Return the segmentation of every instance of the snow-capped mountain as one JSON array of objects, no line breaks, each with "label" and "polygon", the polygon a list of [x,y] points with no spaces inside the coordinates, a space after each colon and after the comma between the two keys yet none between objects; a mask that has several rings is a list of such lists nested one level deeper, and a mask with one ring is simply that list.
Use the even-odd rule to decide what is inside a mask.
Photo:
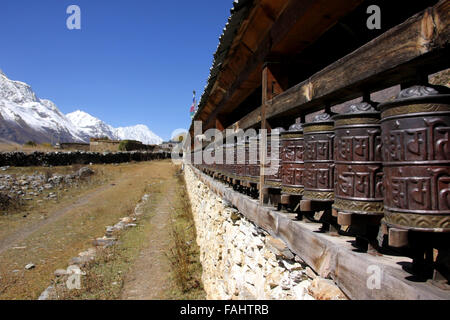
[{"label": "snow-capped mountain", "polygon": [[101,120],[92,116],[84,111],[78,110],[68,114],[66,116],[79,130],[80,134],[84,140],[88,141],[90,137],[107,137],[111,139],[124,140],[135,140],[140,141],[145,144],[161,144],[163,140],[149,129],[146,125],[138,125],[127,127],[114,128]]},{"label": "snow-capped mountain", "polygon": [[68,114],[66,116],[78,129],[80,134],[85,141],[89,141],[89,138],[93,137],[96,138],[103,137],[107,137],[110,139],[114,139],[116,138],[113,127],[83,111],[79,110]]},{"label": "snow-capped mountain", "polygon": [[135,126],[125,127],[120,127],[114,130],[117,139],[122,140],[128,139],[140,141],[145,144],[161,144],[164,140],[158,136],[154,133],[145,125],[140,124]]},{"label": "snow-capped mountain", "polygon": [[8,79],[4,73],[0,71],[0,137],[7,140],[22,143],[31,140],[38,142],[57,142],[82,141],[82,139],[78,134],[78,130],[57,108],[51,101],[37,98],[35,94],[29,85],[25,83]]},{"label": "snow-capped mountain", "polygon": [[111,139],[122,139],[137,140],[147,144],[162,144],[162,139],[152,132],[147,126],[143,125],[116,129],[102,121],[80,110],[65,115],[61,113],[54,103],[49,100],[39,99],[28,84],[8,79],[0,69],[0,138],[19,143],[24,143],[31,140],[39,143],[48,142],[52,143],[61,142],[89,142],[90,137],[107,137]]}]

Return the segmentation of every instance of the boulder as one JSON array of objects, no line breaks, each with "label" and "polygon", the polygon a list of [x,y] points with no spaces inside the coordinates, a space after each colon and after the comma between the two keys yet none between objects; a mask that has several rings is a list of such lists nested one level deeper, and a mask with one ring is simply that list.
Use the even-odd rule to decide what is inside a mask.
[{"label": "boulder", "polygon": [[316,277],[308,288],[308,291],[311,296],[318,300],[348,300],[344,293],[336,286],[332,280],[325,279],[318,277]]},{"label": "boulder", "polygon": [[281,258],[289,260],[295,259],[293,254],[289,249],[284,242],[279,239],[274,238],[270,236],[266,236],[266,242],[265,242],[267,249],[274,253],[275,254],[277,258]]}]

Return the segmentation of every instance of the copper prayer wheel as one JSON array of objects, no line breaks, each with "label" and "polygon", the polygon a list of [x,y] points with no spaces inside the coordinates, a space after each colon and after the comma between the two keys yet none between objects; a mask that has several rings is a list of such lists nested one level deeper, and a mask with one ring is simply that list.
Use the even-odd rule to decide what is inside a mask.
[{"label": "copper prayer wheel", "polygon": [[224,145],[224,173],[227,177],[232,178],[234,175],[235,167],[234,163],[235,159],[234,151],[235,148],[234,143],[229,143]]},{"label": "copper prayer wheel", "polygon": [[333,142],[334,134],[333,130],[334,122],[331,118],[331,114],[324,113],[316,116],[311,123],[307,123],[303,125],[305,150],[304,154],[305,172],[304,180],[305,184],[303,199],[307,200],[323,202],[332,202],[334,198],[334,172],[333,149]]},{"label": "copper prayer wheel", "polygon": [[224,155],[223,150],[223,146],[221,143],[217,143],[215,147],[215,153],[214,153],[216,161],[215,160],[214,171],[217,173],[222,173],[223,171]]},{"label": "copper prayer wheel", "polygon": [[245,157],[245,139],[240,139],[235,145],[235,152],[234,156],[235,162],[235,174],[237,179],[240,180],[244,180],[245,178],[245,172],[246,168],[245,168],[247,160],[243,157]]},{"label": "copper prayer wheel", "polygon": [[272,130],[270,134],[267,137],[267,154],[268,160],[265,169],[266,174],[265,181],[266,186],[273,188],[281,189],[282,184],[281,167],[281,150],[282,148],[280,134],[286,130],[280,127]]},{"label": "copper prayer wheel", "polygon": [[288,131],[281,133],[282,147],[281,155],[282,187],[282,194],[285,194],[299,196],[303,195],[304,189],[304,179],[303,179],[305,167],[303,158],[304,152],[304,143],[303,128],[301,123],[298,121],[291,126]]},{"label": "copper prayer wheel", "polygon": [[400,92],[396,99],[381,105],[382,151],[385,184],[384,213],[384,222],[391,228],[427,232],[450,232],[450,94],[442,94],[433,88],[424,86],[414,86]]},{"label": "copper prayer wheel", "polygon": [[380,113],[370,104],[366,102],[350,105],[348,112],[333,116],[335,137],[334,142],[335,181],[334,192],[335,200],[333,206],[335,211],[368,216],[383,216],[383,178],[381,154],[381,140]]},{"label": "copper prayer wheel", "polygon": [[259,183],[260,175],[260,166],[259,143],[259,136],[254,136],[249,138],[249,142],[246,146],[246,159],[248,159],[248,165],[245,166],[246,170],[246,176],[249,181],[253,183]]}]

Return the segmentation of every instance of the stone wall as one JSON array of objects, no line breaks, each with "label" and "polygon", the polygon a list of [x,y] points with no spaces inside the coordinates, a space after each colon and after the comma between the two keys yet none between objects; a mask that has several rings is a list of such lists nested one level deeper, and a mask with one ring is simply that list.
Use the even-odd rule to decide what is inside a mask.
[{"label": "stone wall", "polygon": [[299,257],[293,254],[281,240],[272,237],[266,232],[248,220],[227,201],[222,199],[212,192],[205,184],[198,180],[189,166],[185,166],[185,176],[197,232],[197,241],[200,247],[200,258],[203,268],[202,280],[208,299],[296,299],[303,300],[326,299],[346,299],[345,295],[336,287],[332,281],[318,277]]},{"label": "stone wall", "polygon": [[35,152],[31,153],[17,152],[8,152],[0,153],[0,167],[5,166],[59,166],[77,164],[85,164],[122,163],[134,161],[146,161],[158,159],[166,159],[170,157],[170,153],[162,152],[154,152],[140,151],[124,152],[106,153],[86,152],[81,151],[77,152]]},{"label": "stone wall", "polygon": [[64,150],[66,150],[89,151],[90,149],[90,145],[85,143],[60,143],[60,148]]},{"label": "stone wall", "polygon": [[116,140],[107,140],[95,139],[91,138],[90,141],[90,151],[95,152],[115,152],[119,151],[119,149],[120,141]]}]

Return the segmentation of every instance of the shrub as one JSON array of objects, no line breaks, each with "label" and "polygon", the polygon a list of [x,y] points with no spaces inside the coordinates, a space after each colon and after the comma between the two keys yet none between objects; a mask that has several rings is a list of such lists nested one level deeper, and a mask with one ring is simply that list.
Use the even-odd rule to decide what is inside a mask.
[{"label": "shrub", "polygon": [[11,196],[6,193],[2,192],[0,192],[0,210],[5,211],[12,209],[12,210],[17,209],[19,208],[22,203],[18,196]]},{"label": "shrub", "polygon": [[42,146],[44,148],[51,149],[52,147],[53,146],[49,143],[43,143],[39,145]]},{"label": "shrub", "polygon": [[35,142],[30,140],[31,141],[27,141],[24,145],[24,146],[31,147],[36,147],[37,145]]},{"label": "shrub", "polygon": [[138,150],[137,145],[141,145],[141,144],[134,140],[122,140],[119,144],[118,150],[121,151],[129,151]]}]

